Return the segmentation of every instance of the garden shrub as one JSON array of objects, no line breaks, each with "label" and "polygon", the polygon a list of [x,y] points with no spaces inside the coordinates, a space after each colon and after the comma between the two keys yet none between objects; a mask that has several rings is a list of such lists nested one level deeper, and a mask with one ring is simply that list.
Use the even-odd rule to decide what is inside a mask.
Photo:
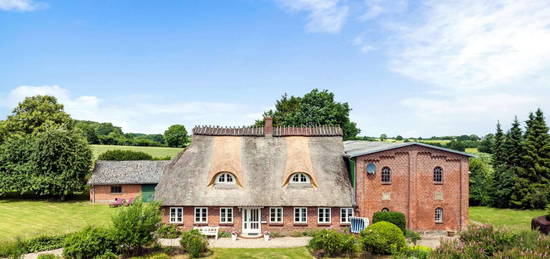
[{"label": "garden shrub", "polygon": [[134,252],[140,252],[144,246],[151,244],[155,240],[154,235],[161,221],[161,212],[158,203],[153,202],[149,203],[144,203],[140,200],[136,200],[133,204],[120,210],[112,217],[114,239],[120,247],[121,251],[125,253]]},{"label": "garden shrub", "polygon": [[61,257],[57,255],[53,254],[39,254],[37,258],[40,259],[61,259]]},{"label": "garden shrub", "polygon": [[123,150],[108,150],[98,156],[98,160],[124,161],[135,160],[153,160],[153,157],[151,155],[144,152],[139,151]]},{"label": "garden shrub", "polygon": [[397,226],[393,224],[388,222],[382,221],[373,224],[369,226],[364,230],[360,234],[361,241],[364,250],[370,252],[374,254],[392,254],[397,252],[404,248],[406,244],[405,238],[403,232]]},{"label": "garden shrub", "polygon": [[395,255],[392,256],[392,258],[396,258],[401,259],[401,258],[406,259],[412,258],[415,259],[428,259],[430,256],[432,249],[428,247],[424,246],[410,246],[403,249]]},{"label": "garden shrub", "polygon": [[64,241],[67,236],[68,235],[64,235],[50,236],[46,235],[44,236],[40,236],[36,238],[31,239],[24,242],[25,246],[25,249],[27,253],[32,253],[42,251],[46,251],[55,249],[63,247]]},{"label": "garden shrub", "polygon": [[64,245],[63,256],[66,258],[76,258],[80,259],[93,258],[104,254],[110,251],[116,251],[117,245],[113,237],[113,233],[108,229],[89,226],[79,232],[69,235],[65,240]]},{"label": "garden shrub", "polygon": [[220,233],[219,231],[218,237],[221,238],[231,238],[232,234],[231,236],[231,232],[221,231]]},{"label": "garden shrub", "polygon": [[546,215],[547,213],[546,218],[546,219],[550,221],[550,202],[546,207]]},{"label": "garden shrub", "polygon": [[312,251],[319,256],[337,256],[345,254],[353,254],[356,250],[356,241],[354,237],[350,234],[346,234],[332,230],[328,230],[324,229],[315,233],[312,238],[309,242],[308,246]]},{"label": "garden shrub", "polygon": [[548,251],[550,251],[550,237],[546,236],[535,231],[527,231],[516,233],[500,230],[495,230],[490,226],[482,226],[480,227],[472,227],[468,230],[461,233],[460,239],[441,243],[442,245],[432,252],[431,258],[543,258],[548,257]]},{"label": "garden shrub", "polygon": [[15,240],[17,241],[5,241],[0,243],[0,258],[8,257],[9,258],[19,258],[24,254],[26,253],[25,246],[24,242],[19,239]]},{"label": "garden shrub", "polygon": [[108,251],[103,254],[95,257],[94,259],[117,259],[119,258],[117,254],[116,254],[111,251]]},{"label": "garden shrub", "polygon": [[[178,229],[176,225],[170,224],[163,224],[157,229],[156,234],[157,236],[161,238],[168,238],[173,239],[178,237],[181,235],[181,231],[179,230]],[[221,233],[220,236],[221,238]]]},{"label": "garden shrub", "polygon": [[180,244],[182,248],[185,252],[189,253],[189,256],[193,258],[200,257],[201,254],[207,251],[208,247],[208,242],[206,238],[197,230],[192,230],[183,233],[181,237]]},{"label": "garden shrub", "polygon": [[384,221],[392,223],[400,228],[403,233],[405,233],[406,227],[405,215],[404,214],[400,212],[395,212],[390,211],[386,212],[375,212],[373,216],[373,223]]}]

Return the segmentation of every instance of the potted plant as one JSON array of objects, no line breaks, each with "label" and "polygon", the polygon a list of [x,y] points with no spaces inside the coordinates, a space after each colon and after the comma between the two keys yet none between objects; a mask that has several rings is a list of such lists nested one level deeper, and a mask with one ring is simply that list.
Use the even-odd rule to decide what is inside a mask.
[{"label": "potted plant", "polygon": [[238,240],[237,239],[238,233],[236,231],[232,231],[231,234],[231,239],[234,241]]},{"label": "potted plant", "polygon": [[264,234],[264,239],[265,241],[269,241],[270,239],[270,232],[269,231],[265,231]]}]

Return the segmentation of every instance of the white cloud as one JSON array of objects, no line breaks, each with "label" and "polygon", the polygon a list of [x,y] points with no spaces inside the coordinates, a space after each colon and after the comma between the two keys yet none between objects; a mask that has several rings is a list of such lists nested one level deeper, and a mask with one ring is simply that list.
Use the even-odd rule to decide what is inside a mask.
[{"label": "white cloud", "polygon": [[352,44],[355,46],[359,47],[359,49],[361,52],[362,53],[367,53],[375,49],[376,48],[369,43],[366,42],[366,41],[363,37],[359,36],[355,38]]},{"label": "white cloud", "polygon": [[161,133],[172,124],[183,124],[189,128],[199,124],[210,124],[234,126],[245,125],[251,125],[259,112],[245,105],[231,103],[190,101],[186,102],[172,102],[160,101],[144,96],[125,96],[120,98],[104,100],[94,96],[83,96],[73,97],[68,90],[55,85],[50,86],[20,86],[11,90],[3,100],[0,99],[0,104],[11,109],[26,97],[37,95],[51,95],[56,97],[60,103],[64,104],[66,112],[76,119],[103,122],[111,122],[115,125],[122,127],[125,132]]},{"label": "white cloud", "polygon": [[359,18],[360,21],[365,21],[377,18],[382,15],[387,14],[403,13],[408,7],[408,2],[405,0],[364,0],[364,5],[366,10]]},{"label": "white cloud", "polygon": [[308,20],[306,27],[308,31],[312,32],[335,33],[339,32],[344,24],[348,16],[349,8],[348,6],[344,4],[339,0],[277,0],[282,6],[293,12],[305,12],[309,13]]},{"label": "white cloud", "polygon": [[545,0],[518,1],[514,0],[495,1],[491,0],[465,0],[463,1],[427,1],[420,20],[410,24],[401,24],[395,36],[397,48],[393,49],[394,57],[391,66],[393,70],[406,76],[446,88],[455,88],[476,89],[499,86],[528,78],[540,73],[550,71],[550,4]]},{"label": "white cloud", "polygon": [[16,11],[33,11],[39,8],[44,7],[45,4],[41,3],[38,3],[31,0],[0,0],[0,10],[4,10],[9,11],[13,10]]}]

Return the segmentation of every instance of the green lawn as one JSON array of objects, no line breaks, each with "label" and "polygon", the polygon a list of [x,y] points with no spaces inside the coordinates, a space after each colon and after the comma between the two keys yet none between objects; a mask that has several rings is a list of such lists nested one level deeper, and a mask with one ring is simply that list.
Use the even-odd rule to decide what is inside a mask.
[{"label": "green lawn", "polygon": [[155,157],[167,157],[165,156],[175,157],[183,148],[160,147],[153,147],[131,146],[105,145],[91,145],[95,160],[100,154],[105,152],[109,150],[124,150],[141,151],[149,154]]},{"label": "green lawn", "polygon": [[298,259],[305,258],[313,258],[305,247],[299,247],[295,248],[241,248],[224,248],[226,249],[218,248],[212,248],[213,254],[207,258],[225,258],[230,259],[251,258],[294,258]]},{"label": "green lawn", "polygon": [[503,209],[484,207],[469,207],[469,218],[474,221],[492,225],[496,227],[504,228],[512,231],[516,231],[529,230],[530,226],[531,219],[538,216],[545,215],[544,210],[523,210],[507,209]]},{"label": "green lawn", "polygon": [[35,237],[44,234],[57,234],[73,232],[78,230],[88,225],[106,226],[110,224],[111,215],[118,209],[109,208],[107,205],[92,204],[87,201],[65,202],[31,201],[0,200],[0,241],[12,240],[18,237],[25,239]]}]

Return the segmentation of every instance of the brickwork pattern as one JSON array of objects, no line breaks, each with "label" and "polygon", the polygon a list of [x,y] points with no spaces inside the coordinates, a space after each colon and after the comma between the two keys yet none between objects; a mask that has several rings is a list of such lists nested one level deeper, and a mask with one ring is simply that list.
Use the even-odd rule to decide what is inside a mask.
[{"label": "brickwork pattern", "polygon": [[90,201],[98,203],[107,203],[114,202],[116,198],[128,200],[131,198],[134,198],[141,195],[141,185],[119,185],[123,188],[121,193],[111,193],[111,185],[98,185],[94,186],[90,189]]},{"label": "brickwork pattern", "polygon": [[[387,207],[390,211],[397,211],[402,212],[406,215],[408,228],[419,231],[428,230],[458,230],[465,229],[467,225],[468,191],[468,158],[457,154],[419,146],[409,146],[363,156],[356,157],[356,173],[357,179],[356,200],[358,208],[358,215],[371,219],[374,213]],[[391,169],[391,184],[382,183],[380,177],[382,168],[386,166]],[[433,182],[433,171],[436,166],[443,167],[443,181],[441,184]],[[434,212],[437,207],[443,208],[443,223],[435,223]],[[365,166],[371,162],[376,165],[376,172],[373,176],[366,173]],[[382,195],[389,194],[390,199],[383,199]]]}]

